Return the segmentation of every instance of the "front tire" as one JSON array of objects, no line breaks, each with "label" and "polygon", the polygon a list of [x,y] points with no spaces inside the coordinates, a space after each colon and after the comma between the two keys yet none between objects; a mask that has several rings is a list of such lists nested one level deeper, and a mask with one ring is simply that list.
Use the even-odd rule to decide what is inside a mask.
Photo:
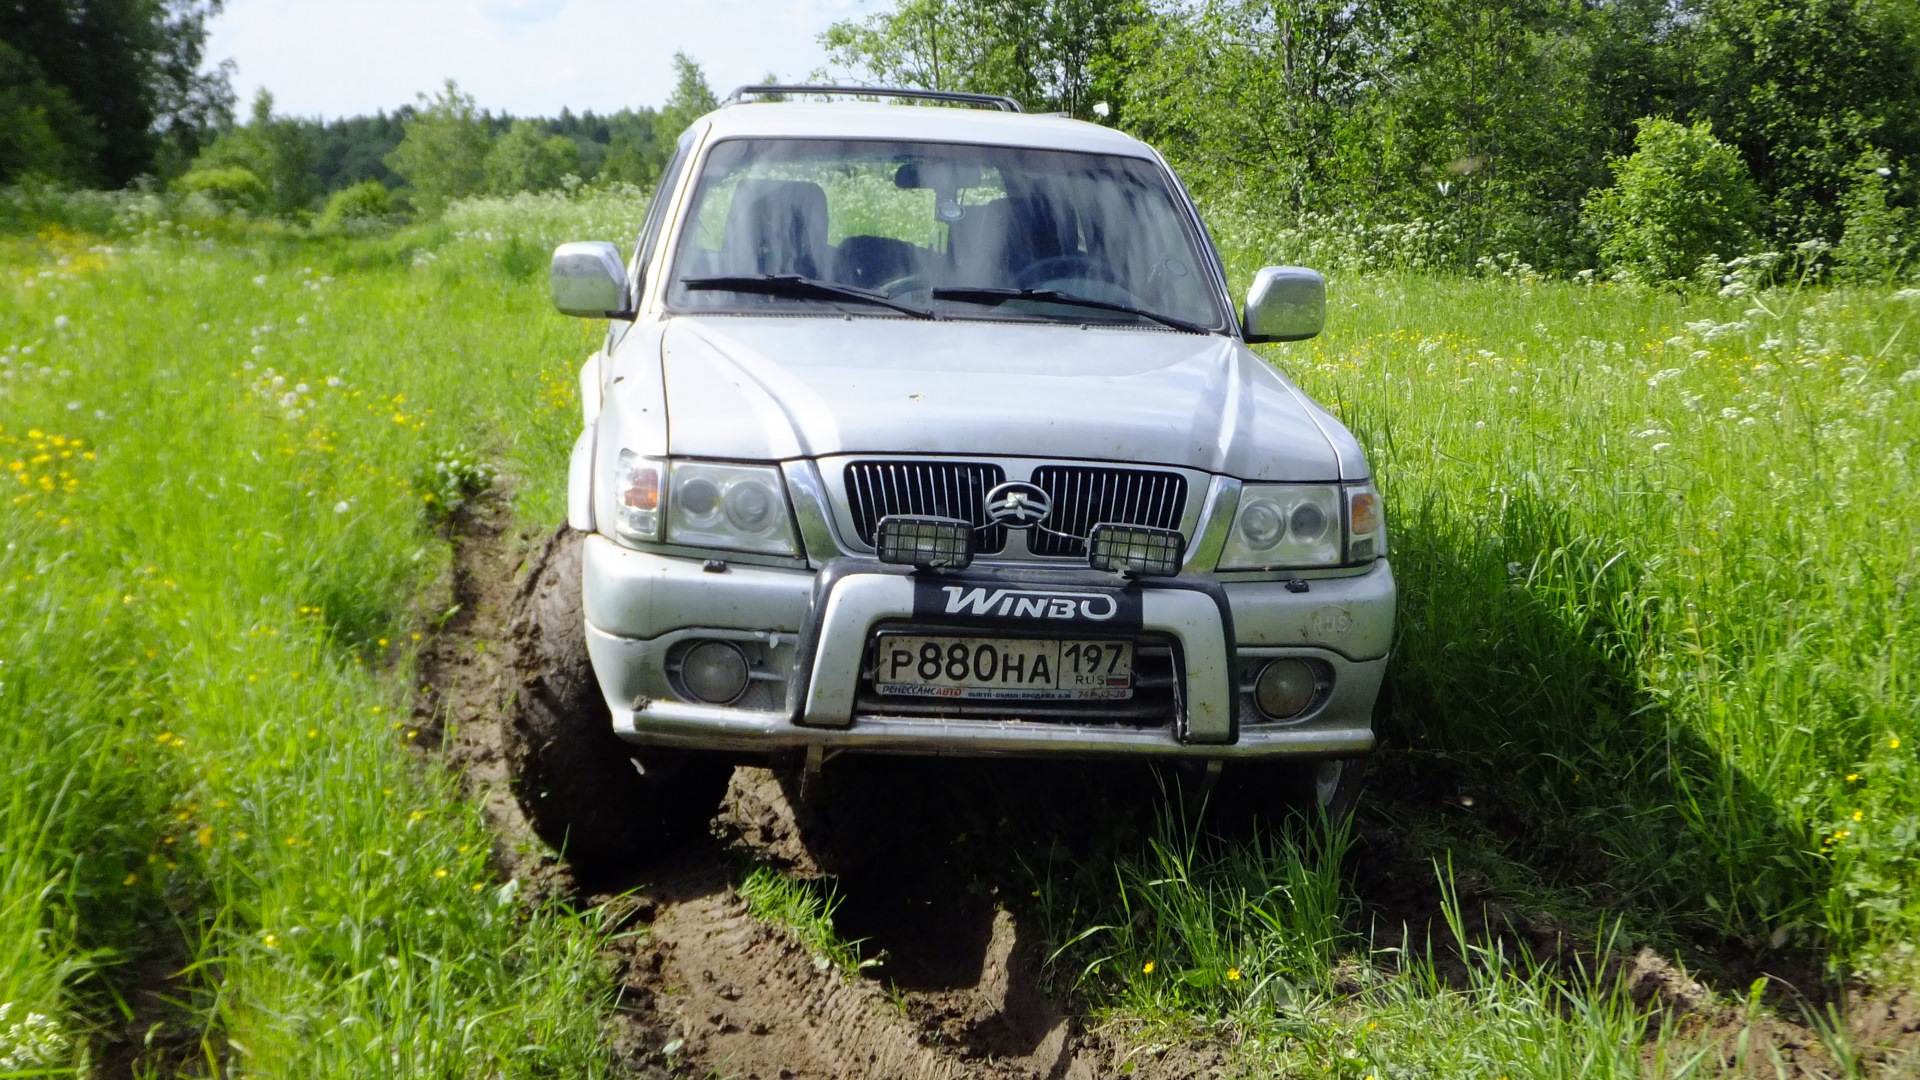
[{"label": "front tire", "polygon": [[613,734],[610,714],[593,671],[585,640],[581,562],[585,535],[563,524],[544,546],[516,597],[511,623],[508,669],[517,683],[508,705],[505,743],[521,804],[539,837],[565,856],[578,872],[589,877],[619,874],[704,831],[724,795],[732,766],[726,761],[698,753],[644,749],[628,745]]}]

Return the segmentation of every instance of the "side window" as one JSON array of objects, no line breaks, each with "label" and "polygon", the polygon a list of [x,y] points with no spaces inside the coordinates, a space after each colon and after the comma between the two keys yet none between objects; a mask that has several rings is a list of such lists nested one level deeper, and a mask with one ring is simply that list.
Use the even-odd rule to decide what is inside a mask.
[{"label": "side window", "polygon": [[660,234],[662,223],[682,166],[688,154],[689,141],[683,140],[664,168],[658,185],[651,199],[635,253],[632,292],[636,304],[645,287],[646,265]]}]

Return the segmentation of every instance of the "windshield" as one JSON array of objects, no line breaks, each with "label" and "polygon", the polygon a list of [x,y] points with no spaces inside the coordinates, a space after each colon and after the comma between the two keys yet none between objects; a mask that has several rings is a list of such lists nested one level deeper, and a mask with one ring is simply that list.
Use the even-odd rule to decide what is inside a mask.
[{"label": "windshield", "polygon": [[806,139],[737,139],[720,142],[710,151],[677,250],[667,302],[674,311],[745,314],[834,313],[1088,322],[1217,331],[1228,325],[1211,289],[1197,240],[1161,168],[1151,160],[1110,155],[943,143]]}]

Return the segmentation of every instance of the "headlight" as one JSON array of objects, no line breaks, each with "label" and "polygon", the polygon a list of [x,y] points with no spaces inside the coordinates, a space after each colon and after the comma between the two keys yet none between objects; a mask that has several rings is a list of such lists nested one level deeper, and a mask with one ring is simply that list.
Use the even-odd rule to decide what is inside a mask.
[{"label": "headlight", "polygon": [[670,464],[671,487],[667,501],[667,542],[781,555],[797,555],[798,549],[779,469],[767,467],[674,461]]},{"label": "headlight", "polygon": [[663,484],[664,462],[644,457],[623,449],[618,458],[614,480],[615,530],[620,538],[638,541],[658,541],[660,533],[660,500]]},{"label": "headlight", "polygon": [[1387,539],[1382,501],[1372,484],[1347,485],[1244,484],[1235,518],[1218,565],[1223,570],[1321,567],[1367,562],[1387,555]]}]

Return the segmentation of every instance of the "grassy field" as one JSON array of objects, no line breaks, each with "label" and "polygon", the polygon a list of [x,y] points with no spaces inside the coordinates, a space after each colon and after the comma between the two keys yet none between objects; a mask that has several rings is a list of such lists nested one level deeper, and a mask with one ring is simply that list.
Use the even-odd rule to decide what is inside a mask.
[{"label": "grassy field", "polygon": [[[611,1000],[595,918],[516,898],[488,868],[485,825],[447,777],[406,752],[413,638],[439,613],[422,607],[450,552],[435,523],[489,467],[504,471],[523,519],[557,521],[576,412],[573,369],[595,341],[592,326],[548,314],[539,273],[558,234],[630,236],[638,201],[519,200],[466,206],[435,227],[351,239],[100,212],[0,242],[0,523],[0,748],[8,775],[0,810],[0,1074],[94,1068],[132,1055],[135,1074],[597,1076],[608,1069],[595,1004]],[[1362,435],[1386,490],[1403,606],[1391,721],[1371,823],[1595,941],[1647,943],[1684,958],[1798,962],[1881,986],[1910,982],[1920,933],[1914,578],[1919,565],[1920,295],[1783,288],[1724,298],[1530,281],[1335,276],[1328,335],[1271,356]],[[1687,1038],[1603,979],[1545,970],[1493,947],[1472,950],[1451,982],[1420,954],[1379,952],[1353,929],[1341,838],[1207,841],[1171,818],[1120,845],[1112,864],[1032,884],[1061,982],[1146,1040],[1206,1032],[1241,1044],[1248,1074],[1536,1077],[1685,1075]],[[834,952],[826,905],[760,871],[753,903]]]},{"label": "grassy field", "polygon": [[[155,1040],[143,1072],[234,1070],[260,1076],[597,1075],[605,1067],[592,1002],[605,994],[592,918],[516,903],[486,865],[492,839],[448,777],[407,755],[410,650],[428,613],[417,607],[449,555],[431,525],[478,454],[532,475],[525,512],[549,519],[573,401],[571,367],[592,342],[584,325],[547,317],[511,246],[437,233],[416,251],[401,243],[311,242],[262,230],[213,243],[179,226],[105,240],[56,228],[6,244],[0,279],[0,466],[7,474],[0,559],[0,733],[9,780],[0,810],[0,948],[0,1071],[74,1068]],[[172,1004],[146,1008],[154,989]]]}]

